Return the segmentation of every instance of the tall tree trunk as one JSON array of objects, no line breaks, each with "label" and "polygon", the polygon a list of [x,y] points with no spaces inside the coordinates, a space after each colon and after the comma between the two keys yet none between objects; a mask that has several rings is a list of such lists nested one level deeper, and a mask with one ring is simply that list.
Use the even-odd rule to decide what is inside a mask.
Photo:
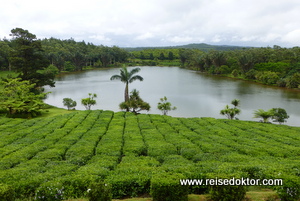
[{"label": "tall tree trunk", "polygon": [[125,92],[124,94],[125,102],[129,101],[129,97],[128,88],[128,83],[126,83]]},{"label": "tall tree trunk", "polygon": [[[125,102],[128,102],[129,100],[129,94],[128,89],[129,91],[128,86],[128,82],[126,82],[125,93],[124,94],[125,98],[124,96],[125,100]],[[129,112],[129,108],[128,107],[126,111]]]}]

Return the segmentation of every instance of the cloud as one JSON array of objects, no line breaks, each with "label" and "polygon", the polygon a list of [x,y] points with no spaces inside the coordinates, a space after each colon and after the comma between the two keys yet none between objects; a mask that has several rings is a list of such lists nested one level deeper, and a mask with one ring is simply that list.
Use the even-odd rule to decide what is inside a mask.
[{"label": "cloud", "polygon": [[293,43],[295,41],[300,41],[300,29],[295,29],[297,30],[294,30],[288,33],[283,37],[283,41],[285,41],[289,43]]},{"label": "cloud", "polygon": [[97,44],[125,46],[138,46],[151,45],[156,46],[203,42],[216,44],[251,45],[261,46],[272,45],[294,46],[299,45],[299,39],[300,15],[299,11],[300,7],[298,0],[279,0],[275,1],[263,0],[179,0],[150,0],[146,1],[134,0],[87,0],[83,1],[75,0],[46,0],[42,2],[35,0],[13,0],[5,2],[5,6],[0,6],[0,37],[8,36],[12,28],[19,27],[26,29],[42,38],[54,37],[64,39],[73,38],[77,40],[83,40]]}]

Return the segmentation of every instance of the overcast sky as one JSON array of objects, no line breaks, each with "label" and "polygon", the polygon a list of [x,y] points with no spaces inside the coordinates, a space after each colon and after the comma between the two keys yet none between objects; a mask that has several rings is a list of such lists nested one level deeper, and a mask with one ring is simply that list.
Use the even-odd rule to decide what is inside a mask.
[{"label": "overcast sky", "polygon": [[91,42],[97,45],[117,46],[122,47],[153,46],[172,46],[193,43],[203,43],[223,45],[256,46],[268,46],[279,45],[283,47],[300,46],[300,0],[294,0],[50,0],[2,0],[0,8],[0,38],[8,37],[10,30],[17,27],[25,29],[34,34],[40,39],[53,37],[61,39],[68,39],[73,38],[77,41]]}]

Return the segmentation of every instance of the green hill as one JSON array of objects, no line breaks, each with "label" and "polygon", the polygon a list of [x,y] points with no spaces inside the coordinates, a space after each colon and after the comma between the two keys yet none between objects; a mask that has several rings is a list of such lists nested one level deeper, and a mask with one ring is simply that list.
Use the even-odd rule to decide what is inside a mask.
[{"label": "green hill", "polygon": [[251,48],[249,47],[238,46],[222,45],[211,45],[203,43],[195,43],[191,44],[176,46],[171,46],[153,47],[134,47],[122,48],[124,49],[131,52],[132,51],[139,51],[149,49],[177,49],[181,48],[192,49],[198,49],[203,51],[216,50],[238,50],[247,48]]},{"label": "green hill", "polygon": [[[179,179],[203,179],[220,177],[222,178],[243,177],[262,181],[264,179],[283,179],[285,188],[278,188],[279,192],[294,189],[299,195],[300,139],[300,128],[281,125],[276,125],[253,122],[208,118],[178,118],[166,116],[141,114],[136,116],[130,113],[94,110],[96,111],[79,111],[59,116],[29,120],[0,118],[0,194],[8,189],[12,189],[19,198],[36,196],[37,200],[42,200],[42,196],[50,197],[54,194],[66,197],[82,197],[86,196],[91,183],[103,181],[110,186],[114,197],[118,198],[150,193],[150,187],[161,175],[167,178],[171,175],[178,179],[177,184],[191,193],[198,193],[207,192],[209,186],[190,186],[186,188],[179,185]],[[171,191],[175,188],[167,188]]]}]

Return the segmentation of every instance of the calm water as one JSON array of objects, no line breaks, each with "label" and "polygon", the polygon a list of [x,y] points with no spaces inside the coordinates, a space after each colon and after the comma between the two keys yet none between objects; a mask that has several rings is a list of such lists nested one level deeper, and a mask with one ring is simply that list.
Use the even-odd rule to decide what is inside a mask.
[{"label": "calm water", "polygon": [[[289,125],[300,126],[300,93],[296,91],[266,86],[245,81],[200,74],[196,72],[176,67],[141,67],[141,71],[138,74],[144,78],[144,82],[136,81],[129,85],[129,91],[136,88],[140,93],[141,98],[152,106],[149,113],[154,114],[160,114],[160,111],[156,108],[160,98],[166,96],[171,103],[178,109],[170,112],[169,115],[179,117],[205,117],[226,118],[219,114],[220,110],[224,108],[226,104],[230,104],[231,100],[236,98],[240,100],[240,104],[241,114],[237,117],[242,120],[246,120],[259,121],[253,118],[253,111],[257,109],[262,109],[266,110],[275,107],[285,108],[290,117],[287,123]],[[118,80],[110,81],[111,76],[119,73],[119,69],[104,69],[100,70],[93,70],[80,73],[65,75],[56,79],[56,88],[46,88],[46,91],[52,92],[46,100],[47,103],[59,107],[63,107],[62,99],[67,97],[77,101],[77,111],[86,109],[81,104],[81,99],[88,97],[88,93],[94,93],[98,94],[97,103],[92,109],[99,109],[116,111],[120,111],[118,106],[120,102],[124,101],[124,94],[125,84]]]}]

